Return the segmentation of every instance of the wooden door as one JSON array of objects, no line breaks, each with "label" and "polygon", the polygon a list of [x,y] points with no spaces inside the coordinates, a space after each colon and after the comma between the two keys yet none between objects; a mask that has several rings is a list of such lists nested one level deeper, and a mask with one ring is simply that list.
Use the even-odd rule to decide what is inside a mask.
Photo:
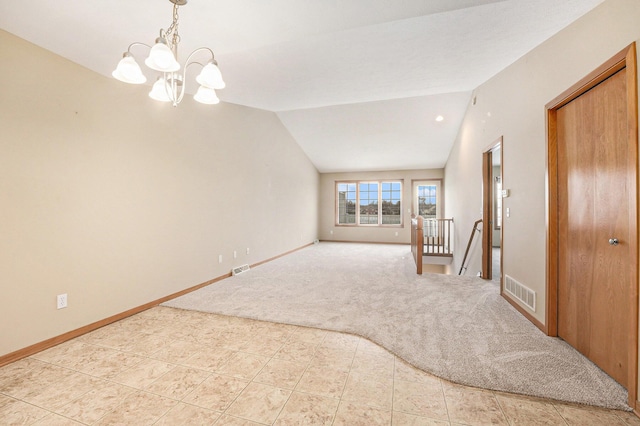
[{"label": "wooden door", "polygon": [[635,174],[629,172],[628,126],[626,72],[624,68],[557,110],[558,183],[558,335],[586,356],[625,387],[629,386],[628,365],[630,322],[630,299],[632,295],[629,272],[632,265],[630,243],[634,240],[630,233],[630,189],[635,185],[628,179]]}]

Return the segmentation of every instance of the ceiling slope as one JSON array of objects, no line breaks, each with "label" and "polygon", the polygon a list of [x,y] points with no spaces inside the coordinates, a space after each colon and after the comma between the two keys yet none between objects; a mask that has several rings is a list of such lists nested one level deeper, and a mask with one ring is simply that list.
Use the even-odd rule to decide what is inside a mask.
[{"label": "ceiling slope", "polygon": [[[223,101],[276,112],[289,131],[321,172],[336,171],[443,168],[465,112],[471,91],[604,0],[284,0],[192,0],[180,10],[181,57],[201,45],[213,48],[228,86],[218,94]],[[143,41],[151,45],[159,30],[170,25],[172,4],[167,0],[101,0],[69,3],[43,0],[0,1],[0,28],[108,77],[131,41]],[[445,120],[435,124],[435,115],[443,115]],[[144,49],[133,52],[143,58]]]}]

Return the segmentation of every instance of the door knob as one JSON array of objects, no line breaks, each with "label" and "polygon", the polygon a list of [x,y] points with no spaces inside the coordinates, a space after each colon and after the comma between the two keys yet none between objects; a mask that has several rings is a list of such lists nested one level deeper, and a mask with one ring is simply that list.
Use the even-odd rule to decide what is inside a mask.
[{"label": "door knob", "polygon": [[608,239],[610,240],[608,241],[610,245],[614,245],[614,246],[619,244],[619,240],[616,238],[610,238],[612,239]]}]

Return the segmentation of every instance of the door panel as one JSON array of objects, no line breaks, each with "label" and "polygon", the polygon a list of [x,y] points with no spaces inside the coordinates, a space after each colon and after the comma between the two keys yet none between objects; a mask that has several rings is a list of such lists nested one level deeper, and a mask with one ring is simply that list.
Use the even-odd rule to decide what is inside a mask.
[{"label": "door panel", "polygon": [[[627,274],[631,266],[629,245],[630,241],[627,122],[626,69],[622,70],[557,110],[558,176],[558,335],[594,362],[622,385],[627,387],[630,282]],[[620,244],[612,245],[608,242],[616,237]]]}]

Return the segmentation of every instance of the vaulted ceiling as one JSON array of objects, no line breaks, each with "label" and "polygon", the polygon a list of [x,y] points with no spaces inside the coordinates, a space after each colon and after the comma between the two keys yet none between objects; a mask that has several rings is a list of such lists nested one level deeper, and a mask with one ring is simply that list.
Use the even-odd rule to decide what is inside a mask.
[{"label": "vaulted ceiling", "polygon": [[[217,92],[222,101],[274,111],[320,172],[436,168],[444,166],[466,110],[472,90],[605,0],[193,0],[179,9],[182,59],[198,46],[212,47],[228,87]],[[131,42],[141,41],[151,45],[161,29],[171,24],[173,4],[166,0],[101,0],[66,2],[46,0],[1,1],[0,6],[0,28],[108,77]],[[133,51],[141,59],[147,52]],[[445,119],[434,121],[439,114]]]}]

